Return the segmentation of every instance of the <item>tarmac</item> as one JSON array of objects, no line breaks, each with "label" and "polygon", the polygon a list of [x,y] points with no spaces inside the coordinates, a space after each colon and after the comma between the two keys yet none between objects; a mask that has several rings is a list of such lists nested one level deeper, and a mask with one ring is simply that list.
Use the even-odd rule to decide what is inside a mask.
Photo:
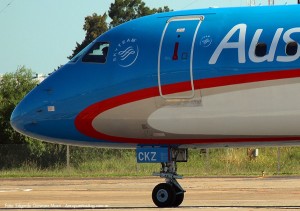
[{"label": "tarmac", "polygon": [[185,178],[179,181],[186,191],[184,200],[182,204],[179,208],[170,208],[162,209],[156,208],[152,201],[151,196],[153,188],[159,183],[164,182],[164,180],[156,177],[150,177],[142,178],[138,177],[136,178],[123,178],[77,179],[36,178],[22,179],[1,179],[0,186],[0,209],[5,210],[118,210],[196,210],[261,210],[300,210],[300,177],[225,177]]}]

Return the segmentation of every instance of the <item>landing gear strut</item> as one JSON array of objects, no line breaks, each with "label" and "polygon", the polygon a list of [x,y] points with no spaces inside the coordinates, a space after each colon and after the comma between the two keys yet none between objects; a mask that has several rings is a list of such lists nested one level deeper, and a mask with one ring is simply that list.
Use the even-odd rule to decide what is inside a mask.
[{"label": "landing gear strut", "polygon": [[186,162],[187,160],[187,149],[171,149],[172,161],[163,163],[161,163],[162,165],[161,171],[158,173],[153,173],[154,176],[160,176],[161,178],[165,178],[166,182],[158,184],[153,190],[152,195],[152,199],[154,203],[157,207],[177,207],[183,202],[185,190],[183,189],[177,181],[177,179],[182,179],[182,176],[178,175],[177,172],[177,167],[176,162]]}]

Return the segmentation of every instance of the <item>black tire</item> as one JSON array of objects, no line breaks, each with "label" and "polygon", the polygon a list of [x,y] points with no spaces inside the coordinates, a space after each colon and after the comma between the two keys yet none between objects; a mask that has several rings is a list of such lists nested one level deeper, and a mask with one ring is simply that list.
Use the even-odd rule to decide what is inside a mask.
[{"label": "black tire", "polygon": [[172,207],[176,198],[176,194],[174,189],[171,184],[165,183],[159,183],[153,190],[152,195],[152,199],[154,203],[157,207],[162,207],[160,208],[167,207]]},{"label": "black tire", "polygon": [[184,193],[177,193],[174,201],[172,205],[172,207],[176,207],[180,206],[184,199]]}]

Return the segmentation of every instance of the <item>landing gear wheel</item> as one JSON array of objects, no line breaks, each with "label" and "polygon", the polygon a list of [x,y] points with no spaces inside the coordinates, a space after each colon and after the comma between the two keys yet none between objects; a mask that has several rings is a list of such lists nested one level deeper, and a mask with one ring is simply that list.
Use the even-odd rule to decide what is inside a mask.
[{"label": "landing gear wheel", "polygon": [[180,206],[184,199],[184,193],[178,193],[180,194],[176,194],[176,198],[172,205],[172,207],[176,207]]},{"label": "landing gear wheel", "polygon": [[157,207],[170,207],[174,206],[175,199],[177,199],[175,191],[172,185],[167,183],[159,183],[153,190],[152,195],[152,199],[154,203]]},{"label": "landing gear wheel", "polygon": [[155,205],[162,208],[167,207],[177,207],[181,205],[184,199],[184,195],[185,191],[182,187],[178,182],[177,179],[182,179],[183,177],[177,174],[177,162],[187,162],[187,149],[170,148],[168,149],[169,155],[169,162],[161,162],[161,171],[158,173],[153,173],[154,176],[160,176],[161,178],[165,178],[166,183],[162,183],[157,185],[153,190],[152,195],[152,199]]}]

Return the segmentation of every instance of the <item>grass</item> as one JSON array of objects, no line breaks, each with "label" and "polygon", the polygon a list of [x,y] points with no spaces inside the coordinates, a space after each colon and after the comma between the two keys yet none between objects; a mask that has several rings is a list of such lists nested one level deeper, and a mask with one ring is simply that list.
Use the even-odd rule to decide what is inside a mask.
[{"label": "grass", "polygon": [[[186,163],[178,163],[178,173],[187,176],[260,176],[263,171],[266,176],[277,175],[300,175],[300,147],[282,147],[280,150],[280,165],[278,165],[278,148],[260,148],[258,157],[250,159],[245,148],[233,149],[211,149],[205,154],[200,152],[200,150],[189,150],[189,161]],[[105,159],[95,157],[86,161],[82,161],[75,164],[71,162],[71,167],[57,166],[45,169],[42,169],[31,163],[27,163],[18,168],[0,171],[0,178],[7,178],[32,177],[82,177],[86,178],[91,177],[104,177],[149,176],[154,172],[160,170],[160,164],[136,164],[135,150],[129,151],[128,150],[124,153],[120,153],[116,156],[109,156]],[[280,167],[279,172],[277,167]]]}]

